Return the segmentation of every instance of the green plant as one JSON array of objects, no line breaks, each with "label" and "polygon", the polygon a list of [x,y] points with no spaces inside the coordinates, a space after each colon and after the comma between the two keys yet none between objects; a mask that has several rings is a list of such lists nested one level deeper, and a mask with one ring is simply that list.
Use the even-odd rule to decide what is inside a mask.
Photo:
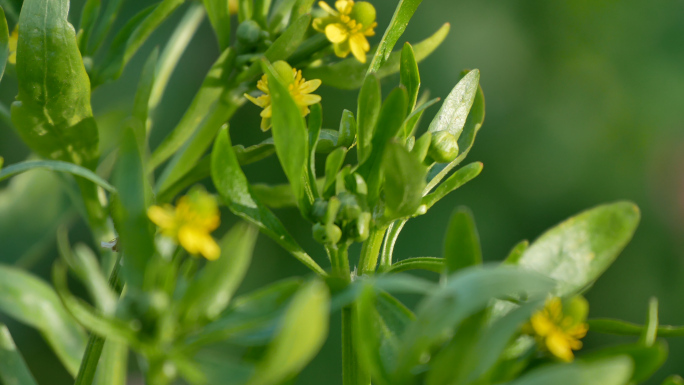
[{"label": "green plant", "polygon": [[[0,77],[7,62],[19,85],[16,103],[0,112],[41,160],[28,160],[1,169],[0,180],[37,168],[55,171],[97,244],[107,246],[98,254],[84,244],[70,245],[66,224],[56,234],[61,257],[51,271],[54,288],[25,270],[0,264],[0,311],[39,330],[78,384],[125,384],[129,350],[135,352],[148,384],[168,384],[179,379],[192,384],[279,384],[294,378],[316,354],[327,336],[330,312],[341,311],[343,384],[537,384],[624,384],[645,381],[664,361],[668,350],[656,336],[682,336],[684,327],[659,326],[657,301],[650,303],[646,326],[611,320],[586,320],[588,306],[582,295],[615,259],[637,228],[640,213],[632,203],[620,202],[596,207],[559,224],[531,244],[521,241],[501,264],[481,266],[483,260],[474,219],[467,209],[456,210],[446,231],[444,256],[393,261],[394,245],[408,219],[426,214],[435,203],[477,176],[483,165],[477,162],[460,167],[484,122],[485,108],[478,70],[465,71],[423,133],[418,125],[426,110],[440,101],[420,94],[418,63],[441,44],[450,26],[443,26],[423,42],[392,51],[421,0],[401,0],[390,23],[374,50],[366,38],[374,35],[376,11],[369,3],[343,0],[314,11],[311,0],[239,0],[236,36],[231,40],[231,6],[227,0],[192,2],[163,52],[152,51],[142,71],[131,115],[115,129],[120,140],[110,148],[102,144],[90,104],[91,89],[115,80],[151,33],[185,1],[164,0],[140,12],[118,31],[108,49],[103,46],[123,1],[86,1],[77,32],[68,24],[68,0],[26,0],[18,13],[1,0],[17,34],[0,17]],[[180,56],[206,12],[222,51],[180,122],[158,147],[150,152],[148,140],[156,108]],[[312,276],[277,282],[246,295],[233,298],[249,266],[258,230],[275,241],[312,271]],[[248,99],[263,108],[261,130],[272,132],[272,137],[253,146],[232,145],[227,122]],[[311,236],[325,247],[330,266],[323,268],[297,243],[270,208],[293,206],[311,223]],[[344,110],[337,130],[322,128],[321,97],[313,94],[320,85],[359,90],[357,112]],[[5,327],[0,330],[0,378],[7,384],[35,384]],[[285,185],[250,185],[241,167],[275,154],[289,182]],[[609,347],[573,359],[587,328],[594,331],[639,336],[637,343]],[[218,201],[246,222],[231,228],[217,243],[210,234],[219,226]],[[392,295],[408,292],[424,296],[413,312]],[[68,272],[82,283],[92,303],[70,293]],[[398,72],[400,84],[383,98],[379,81]],[[418,268],[440,274],[440,284],[404,273]],[[358,266],[352,267],[348,253],[353,243],[362,243]],[[209,177],[220,199],[193,185]],[[231,357],[216,353],[216,346],[240,346]],[[682,383],[676,376],[665,383]]]}]

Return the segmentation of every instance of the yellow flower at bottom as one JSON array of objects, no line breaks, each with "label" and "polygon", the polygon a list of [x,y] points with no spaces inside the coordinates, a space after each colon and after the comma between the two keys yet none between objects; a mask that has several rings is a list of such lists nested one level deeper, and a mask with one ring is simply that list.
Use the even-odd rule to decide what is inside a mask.
[{"label": "yellow flower at bottom", "polygon": [[[302,77],[301,70],[293,69],[285,61],[279,61],[272,64],[279,74],[287,84],[289,92],[299,109],[302,116],[306,116],[310,111],[308,107],[319,102],[320,102],[321,96],[310,93],[314,91],[321,85],[321,80],[315,79],[308,81]],[[260,115],[262,117],[261,130],[266,131],[271,128],[272,107],[267,75],[265,73],[257,83],[257,88],[265,94],[255,98],[248,94],[243,94],[246,98],[256,105],[264,109]]]},{"label": "yellow flower at bottom", "polygon": [[9,53],[8,59],[7,59],[10,64],[16,64],[16,55],[18,39],[18,23],[13,30],[9,37],[8,43]]},{"label": "yellow flower at bottom", "polygon": [[325,34],[327,38],[333,45],[335,53],[338,57],[346,57],[351,52],[358,61],[362,63],[366,63],[366,54],[371,49],[367,37],[375,35],[374,29],[377,25],[375,8],[370,3],[361,1],[356,3],[352,0],[339,0],[335,2],[335,10],[323,1],[319,1],[319,5],[329,16],[314,19],[312,26],[316,30]]},{"label": "yellow flower at bottom", "polygon": [[176,206],[168,205],[160,206],[154,205],[149,208],[147,214],[151,221],[159,227],[161,234],[173,240],[179,244],[191,254],[196,255],[200,254],[209,260],[216,260],[220,255],[220,248],[210,234],[214,230],[220,225],[220,218],[216,199],[201,188],[193,188],[188,194],[178,199]]},{"label": "yellow flower at bottom", "polygon": [[582,346],[580,339],[586,335],[588,329],[586,324],[583,322],[586,315],[586,301],[580,297],[576,297],[571,300],[579,303],[579,307],[583,308],[579,317],[575,317],[563,313],[563,305],[560,298],[554,297],[547,301],[544,308],[533,315],[525,329],[527,333],[535,335],[537,342],[556,357],[564,361],[569,362],[574,359],[573,350],[579,350]]}]

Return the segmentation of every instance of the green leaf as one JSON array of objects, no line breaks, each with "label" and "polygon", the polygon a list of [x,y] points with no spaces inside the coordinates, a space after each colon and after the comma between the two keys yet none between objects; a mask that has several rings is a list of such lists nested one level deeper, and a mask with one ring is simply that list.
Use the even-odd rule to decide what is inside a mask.
[{"label": "green leaf", "polygon": [[78,30],[77,41],[79,49],[82,55],[87,55],[87,50],[88,42],[96,23],[101,7],[101,0],[87,0],[82,9]]},{"label": "green leaf", "polygon": [[543,366],[527,373],[516,380],[509,383],[509,385],[546,385],[550,384],[559,385],[624,385],[628,384],[632,371],[633,364],[629,357],[619,356],[589,363],[579,362],[568,364],[558,364]]},{"label": "green leaf", "polygon": [[404,132],[409,136],[414,135],[416,130],[425,110],[440,101],[440,98],[429,99],[429,92],[426,91],[417,102],[418,107],[413,110],[409,115],[406,120],[406,126]]},{"label": "green leaf", "polygon": [[[408,42],[404,44],[401,53],[400,76],[400,82],[407,90],[409,101],[407,114],[410,114],[413,110],[416,104],[417,99],[420,86],[420,78],[418,66],[413,49]],[[408,137],[408,133],[405,133],[405,137]]]},{"label": "green leaf", "polygon": [[118,192],[112,201],[112,216],[119,235],[119,243],[125,255],[123,262],[123,271],[126,283],[134,288],[141,288],[148,260],[152,257],[154,246],[152,230],[152,225],[147,216],[148,199],[150,188],[147,184],[140,155],[133,132],[128,128],[124,132],[119,150],[118,162],[114,171],[113,180]]},{"label": "green leaf", "polygon": [[97,184],[111,192],[116,192],[116,188],[90,170],[86,168],[68,162],[53,160],[55,161],[27,161],[16,163],[4,168],[0,172],[0,181],[30,170],[37,169],[44,169],[53,171],[69,173],[73,175],[80,176]]},{"label": "green leaf", "polygon": [[5,16],[5,14],[2,7],[0,7],[0,81],[2,79],[9,54],[9,30]]},{"label": "green leaf", "polygon": [[395,45],[405,30],[411,18],[422,0],[400,0],[391,21],[386,30],[377,49],[369,67],[368,73],[377,72],[389,58]]},{"label": "green leaf", "polygon": [[458,139],[460,136],[474,101],[478,88],[480,75],[479,70],[475,69],[467,73],[457,84],[447,97],[429,126],[428,131],[433,132],[448,131]]},{"label": "green leaf", "polygon": [[661,384],[664,385],[684,385],[684,379],[681,377],[677,375],[674,375],[669,377]]},{"label": "green leaf", "polygon": [[139,153],[145,157],[148,153],[147,142],[148,134],[149,100],[156,78],[156,69],[158,60],[159,52],[158,48],[155,48],[148,58],[142,70],[133,105],[132,116],[127,119],[126,125],[130,127],[136,138]]},{"label": "green leaf", "polygon": [[505,264],[509,264],[513,265],[517,264],[520,258],[529,246],[529,240],[523,240],[514,246],[511,250],[508,255],[502,263]]},{"label": "green leaf", "polygon": [[518,261],[519,266],[548,276],[557,280],[559,285],[554,293],[559,296],[567,296],[575,294],[594,282],[612,263],[630,240],[639,222],[640,216],[639,209],[633,204],[626,201],[598,206],[579,214],[549,230],[532,243]]},{"label": "green leaf", "polygon": [[268,348],[264,359],[259,363],[255,374],[249,382],[250,385],[257,385],[278,384],[300,371],[315,355],[324,343],[328,330],[330,300],[328,290],[324,283],[318,280],[313,280],[302,287],[295,295],[285,315],[278,334]]},{"label": "green leaf", "polygon": [[209,19],[217,38],[219,45],[219,49],[223,51],[228,48],[230,41],[230,24],[229,1],[221,0],[203,0]]},{"label": "green leaf", "polygon": [[[29,370],[21,354],[15,344],[8,329],[4,324],[0,324],[0,378],[5,384],[12,385],[36,385],[36,382]],[[3,19],[4,21],[4,15],[1,15]]]},{"label": "green leaf", "polygon": [[329,154],[325,162],[325,180],[323,190],[325,196],[332,196],[334,193],[334,188],[336,180],[336,177],[342,166],[344,162],[345,158],[347,154],[347,149],[343,147],[339,147]]},{"label": "green leaf", "polygon": [[639,342],[647,346],[653,346],[656,340],[659,323],[658,306],[658,302],[657,298],[653,297],[649,300],[649,306],[647,315],[646,324],[643,332],[640,338]]},{"label": "green leaf", "polygon": [[86,345],[86,335],[64,308],[58,297],[51,287],[42,280],[22,270],[0,264],[0,311],[18,320],[39,330],[57,356],[71,375],[75,375],[78,371],[82,355]]},{"label": "green leaf", "polygon": [[372,74],[366,77],[359,92],[357,108],[358,128],[358,143],[357,152],[359,164],[363,163],[370,155],[373,134],[380,112],[382,101],[380,83],[376,75]]},{"label": "green leaf", "polygon": [[124,0],[112,0],[107,2],[106,8],[94,26],[88,46],[87,53],[89,54],[95,51],[100,47],[110,30],[117,18],[119,10],[120,10]]},{"label": "green leaf", "polygon": [[447,195],[459,188],[479,175],[483,168],[483,164],[480,162],[474,162],[467,165],[458,170],[437,187],[434,192],[427,195],[422,199],[422,204],[425,204],[428,209]]},{"label": "green leaf", "polygon": [[181,312],[189,322],[202,322],[215,319],[226,308],[244,277],[251,261],[253,249],[256,241],[257,233],[254,227],[241,223],[232,228],[220,243],[221,255],[217,261],[209,261],[197,278],[191,283],[180,304]]},{"label": "green leaf", "polygon": [[303,15],[311,12],[312,7],[315,0],[297,0],[293,8],[291,20],[296,20]]},{"label": "green leaf", "polygon": [[106,340],[93,384],[96,385],[127,385],[127,375],[128,347],[125,343],[118,341]]},{"label": "green leaf", "polygon": [[69,0],[28,0],[24,2],[19,23],[19,33],[16,70],[19,86],[17,101],[12,104],[12,121],[22,139],[30,148],[43,157],[50,159],[67,161],[94,170],[99,157],[98,144],[98,132],[92,113],[90,102],[90,82],[85,70],[76,42],[73,28],[67,21]]},{"label": "green leaf", "polygon": [[438,273],[444,272],[445,262],[443,258],[427,257],[416,257],[414,258],[410,258],[394,263],[386,271],[387,273],[392,274],[412,270],[418,270],[416,269],[431,271]]},{"label": "green leaf", "polygon": [[[268,30],[272,33],[277,33],[283,30],[287,26],[293,12],[293,8],[298,0],[282,0],[275,3],[274,8],[269,17],[268,26]],[[292,18],[292,20],[296,20],[296,18]]]},{"label": "green leaf", "polygon": [[452,273],[467,267],[478,265],[482,264],[482,254],[479,237],[475,224],[475,221],[471,211],[465,207],[461,207],[452,215],[445,237],[444,256],[448,273]]},{"label": "green leaf", "polygon": [[316,169],[315,165],[316,161],[316,156],[315,158],[317,144],[321,130],[323,120],[321,103],[316,104],[311,106],[308,121],[308,146],[309,152],[307,157],[308,173],[308,184],[311,188],[311,192],[314,198],[319,198],[320,193],[316,183]]},{"label": "green leaf", "polygon": [[[587,321],[590,330],[594,332],[631,336],[638,336],[643,335],[647,327],[620,320],[608,319],[592,319]],[[684,326],[680,326],[660,325],[657,330],[657,335],[663,337],[679,337],[684,336]]]},{"label": "green leaf", "polygon": [[[307,68],[303,72],[304,77],[308,79],[321,79],[325,85],[342,89],[357,89],[361,87],[365,79],[369,64],[361,63],[354,58],[348,58],[333,64]],[[417,44],[413,45],[416,61],[420,62],[428,56],[443,42],[447,35],[450,28],[449,24],[445,24],[431,36]],[[400,69],[401,52],[393,52],[380,70],[374,73],[381,78],[397,73]]]},{"label": "green leaf", "polygon": [[273,213],[254,197],[250,190],[249,184],[240,166],[236,155],[231,144],[227,129],[223,129],[219,133],[213,148],[211,162],[211,169],[212,179],[217,190],[232,212],[256,225],[264,233],[273,239],[306,266],[321,275],[325,275],[324,271],[296,242]]},{"label": "green leaf", "polygon": [[422,194],[425,184],[425,179],[427,172],[427,167],[401,144],[393,141],[386,148],[382,165],[384,176],[385,215],[392,220],[399,218],[413,215],[421,204]]},{"label": "green leaf", "polygon": [[630,356],[634,365],[631,381],[633,383],[641,383],[648,380],[666,361],[668,353],[667,345],[663,342],[659,342],[650,346],[645,346],[641,344],[632,344],[615,346],[606,348],[583,355],[582,360],[588,362],[610,358],[618,356]]}]

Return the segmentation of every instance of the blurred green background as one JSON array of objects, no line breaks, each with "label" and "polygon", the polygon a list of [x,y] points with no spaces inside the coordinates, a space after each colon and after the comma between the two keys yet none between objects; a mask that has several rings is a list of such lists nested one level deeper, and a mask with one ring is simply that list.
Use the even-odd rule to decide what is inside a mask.
[{"label": "blurred green background", "polygon": [[[464,68],[479,68],[486,101],[486,121],[468,161],[484,161],[485,169],[477,179],[438,204],[429,214],[408,223],[397,245],[397,258],[441,255],[444,228],[454,207],[468,205],[475,213],[485,258],[499,261],[519,239],[533,239],[559,221],[582,210],[604,202],[626,199],[636,202],[642,210],[642,222],[631,244],[588,294],[592,317],[614,317],[636,322],[644,321],[648,297],[658,296],[661,306],[661,324],[683,324],[684,261],[684,0],[556,0],[500,1],[486,0],[424,0],[401,41],[420,41],[448,21],[452,32],[439,50],[421,64],[422,84],[434,96],[445,97]],[[35,172],[0,186],[0,263],[18,263],[46,276],[56,253],[53,237],[56,221],[72,224],[71,239],[89,242],[84,226],[70,208],[69,199],[53,174]],[[155,117],[153,147],[176,124],[218,52],[215,39],[205,20],[173,76],[167,93]],[[135,57],[118,82],[101,87],[93,95],[93,107],[102,127],[114,132],[129,110],[142,64],[152,47],[162,45],[183,13],[184,7],[160,29]],[[279,278],[309,272],[263,235],[242,291],[248,291]],[[40,383],[69,384],[68,378],[35,331],[1,317],[9,326]],[[330,338],[321,353],[299,378],[297,384],[340,384],[339,314],[333,315]],[[259,129],[258,109],[250,104],[233,118],[230,129],[236,143],[252,144],[266,137]],[[323,96],[324,126],[335,128],[343,108],[355,111],[356,92],[323,88],[318,92]],[[277,212],[300,241],[325,266],[323,249],[310,240],[310,228],[293,209]],[[0,153],[8,164],[23,160],[30,154],[9,126],[0,120]],[[667,373],[684,373],[684,340],[670,339],[670,359],[650,384],[658,384]],[[274,158],[246,168],[252,182],[281,182],[285,179]],[[10,72],[0,83],[0,100],[7,107],[16,93],[16,80]],[[379,36],[388,22],[397,1],[373,1],[378,9]],[[585,340],[585,350],[624,339],[590,333]],[[129,1],[124,5],[124,19],[146,6],[150,1]],[[83,1],[72,1],[71,20],[77,21]],[[112,146],[115,134],[102,134],[103,147]],[[236,221],[235,217],[224,212],[224,227]],[[387,90],[398,82],[397,77],[385,80]]]}]

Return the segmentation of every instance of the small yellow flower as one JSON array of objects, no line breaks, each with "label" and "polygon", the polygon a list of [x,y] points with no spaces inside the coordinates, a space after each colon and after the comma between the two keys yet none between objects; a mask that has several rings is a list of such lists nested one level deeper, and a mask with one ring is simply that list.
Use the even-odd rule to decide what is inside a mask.
[{"label": "small yellow flower", "polygon": [[319,6],[330,15],[322,18],[316,18],[313,22],[313,28],[318,31],[325,33],[326,37],[333,45],[335,53],[338,57],[346,57],[351,52],[357,60],[362,63],[366,63],[366,54],[370,49],[370,45],[366,37],[375,35],[374,29],[377,25],[375,8],[370,3],[361,1],[356,3],[352,0],[339,0],[335,2],[335,10],[323,1],[319,2]]},{"label": "small yellow flower", "polygon": [[9,49],[9,54],[8,59],[7,59],[10,64],[16,64],[16,55],[18,39],[18,23],[13,30],[9,37],[8,43]]},{"label": "small yellow flower", "polygon": [[154,205],[149,208],[147,214],[151,221],[159,227],[162,235],[170,238],[187,250],[190,254],[195,255],[202,254],[207,260],[216,260],[220,255],[220,248],[210,234],[214,230],[219,226],[220,222],[219,212],[216,199],[201,188],[193,188],[188,194],[178,199],[176,207],[170,205],[158,206]]},{"label": "small yellow flower", "polygon": [[[572,350],[579,350],[582,346],[580,339],[586,335],[588,328],[587,324],[583,322],[586,315],[586,311],[582,311],[583,314],[579,317],[575,317],[563,313],[563,305],[560,298],[554,297],[547,301],[544,308],[536,313],[532,316],[528,325],[526,325],[526,332],[535,336],[539,344],[559,359],[568,362],[572,361],[574,357]],[[580,307],[587,309],[586,300],[580,297],[575,297],[571,301],[581,302]]]},{"label": "small yellow flower", "polygon": [[[285,61],[279,61],[272,64],[283,80],[288,81],[287,87],[290,93],[298,107],[302,116],[306,116],[310,111],[308,106],[318,103],[321,99],[320,95],[310,94],[314,91],[321,85],[321,80],[315,79],[308,81],[302,77],[301,71],[290,67]],[[257,88],[265,94],[255,98],[247,94],[243,94],[246,98],[256,105],[264,109],[260,115],[262,117],[261,130],[266,131],[271,127],[272,109],[271,98],[268,86],[268,80],[266,75],[264,75],[257,83]]]}]

